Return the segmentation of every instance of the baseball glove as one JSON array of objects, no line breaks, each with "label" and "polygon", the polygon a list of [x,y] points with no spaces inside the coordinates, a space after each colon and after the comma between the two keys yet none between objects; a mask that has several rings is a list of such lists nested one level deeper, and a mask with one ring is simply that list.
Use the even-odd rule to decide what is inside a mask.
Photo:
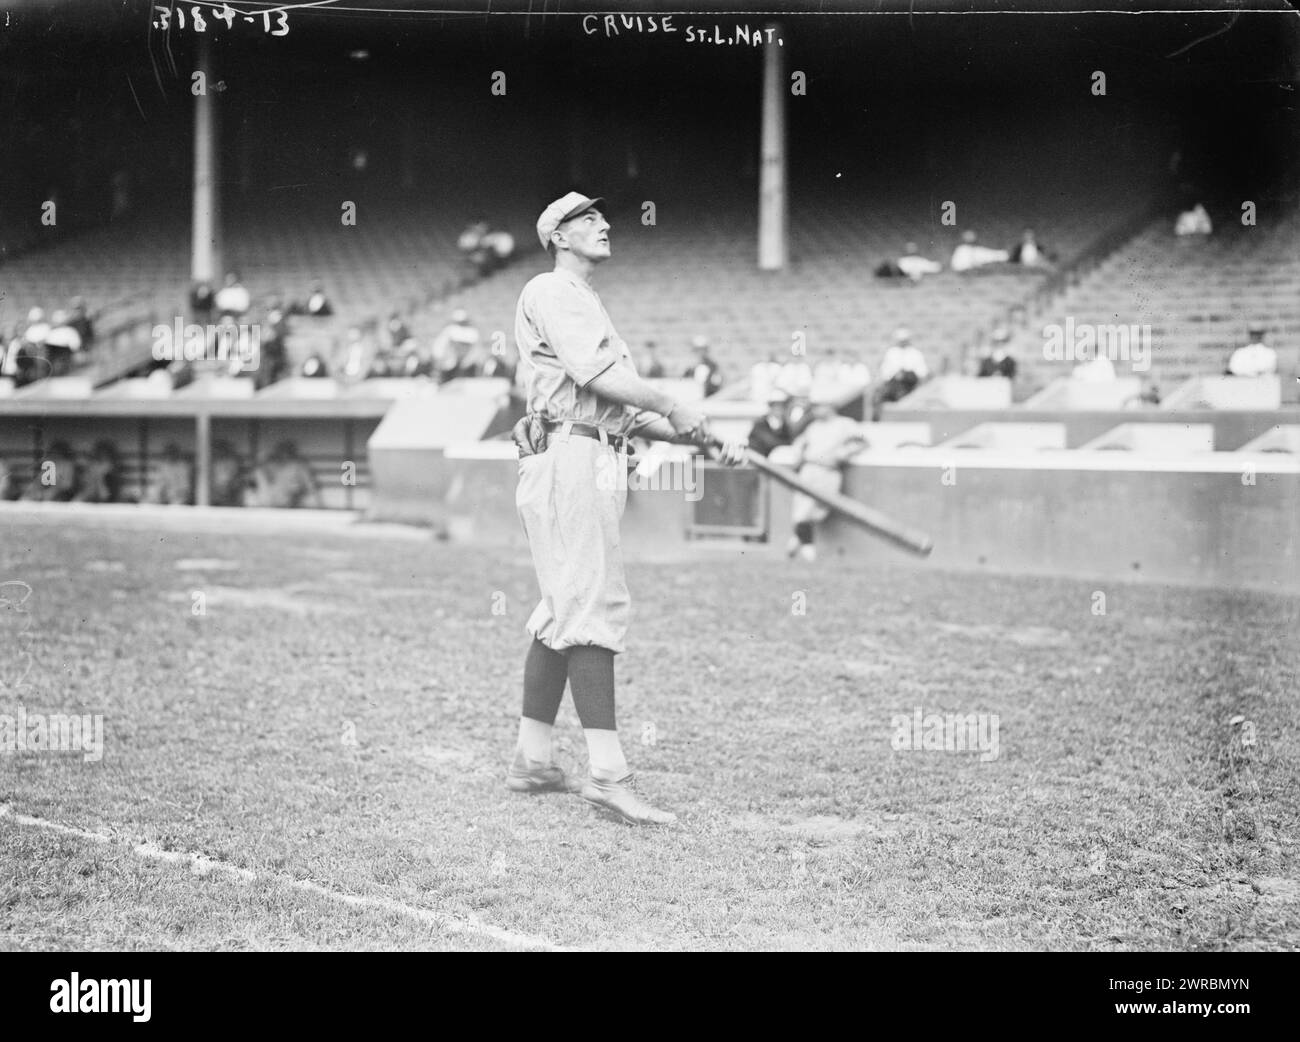
[{"label": "baseball glove", "polygon": [[530,413],[519,420],[512,428],[512,439],[516,446],[521,460],[529,456],[545,452],[548,444],[548,434],[544,420],[540,414]]}]

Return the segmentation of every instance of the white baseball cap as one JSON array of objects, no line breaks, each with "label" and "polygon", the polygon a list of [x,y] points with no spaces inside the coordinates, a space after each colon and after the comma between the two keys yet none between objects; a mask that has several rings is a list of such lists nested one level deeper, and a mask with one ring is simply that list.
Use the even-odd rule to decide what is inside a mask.
[{"label": "white baseball cap", "polygon": [[562,223],[575,217],[603,201],[601,197],[591,198],[577,192],[569,192],[546,207],[537,221],[537,233],[543,247],[549,246],[551,236]]}]

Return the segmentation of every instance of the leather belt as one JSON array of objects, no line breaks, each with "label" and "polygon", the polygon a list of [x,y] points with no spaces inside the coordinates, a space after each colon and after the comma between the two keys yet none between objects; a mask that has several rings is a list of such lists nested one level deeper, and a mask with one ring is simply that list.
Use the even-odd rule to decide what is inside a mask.
[{"label": "leather belt", "polygon": [[627,440],[625,436],[613,434],[594,424],[572,421],[547,421],[547,431],[552,434],[562,432],[567,424],[570,428],[570,434],[597,440],[603,440],[618,453],[624,451]]}]

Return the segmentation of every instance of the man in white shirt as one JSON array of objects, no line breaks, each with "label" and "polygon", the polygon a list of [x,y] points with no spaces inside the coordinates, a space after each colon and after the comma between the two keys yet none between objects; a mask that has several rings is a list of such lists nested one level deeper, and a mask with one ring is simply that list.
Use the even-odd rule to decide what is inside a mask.
[{"label": "man in white shirt", "polygon": [[924,275],[940,273],[943,269],[942,263],[920,256],[916,244],[912,242],[907,242],[904,255],[897,260],[898,267],[906,277],[917,283]]},{"label": "man in white shirt", "polygon": [[952,271],[964,272],[995,263],[1007,262],[1010,256],[1008,251],[984,247],[976,244],[976,234],[972,229],[962,233],[962,241],[954,250],[951,261]]},{"label": "man in white shirt", "polygon": [[240,317],[247,313],[251,305],[251,300],[249,292],[240,282],[237,273],[231,272],[226,275],[223,287],[217,293],[214,301],[216,310],[219,315],[229,315]]},{"label": "man in white shirt", "polygon": [[1181,237],[1196,235],[1212,235],[1212,224],[1209,216],[1203,205],[1199,202],[1190,210],[1180,213],[1175,224],[1175,234]]},{"label": "man in white shirt", "polygon": [[894,333],[894,342],[885,352],[879,371],[880,383],[873,398],[873,420],[879,421],[883,404],[900,400],[905,397],[921,382],[929,376],[928,366],[920,350],[912,345],[910,330],[900,326]]},{"label": "man in white shirt", "polygon": [[1071,374],[1073,379],[1085,382],[1107,382],[1116,380],[1116,373],[1112,361],[1104,354],[1092,348],[1092,358],[1082,358]]},{"label": "man in white shirt", "polygon": [[457,309],[452,312],[449,323],[434,338],[431,351],[439,381],[444,382],[458,375],[471,375],[460,371],[467,358],[473,354],[479,345],[481,338],[479,331],[470,321],[468,314],[464,309]]},{"label": "man in white shirt", "polygon": [[928,377],[928,366],[921,351],[912,344],[910,331],[900,326],[894,333],[894,344],[887,349],[882,360],[879,376],[882,381],[890,381],[910,373],[916,378],[910,381],[912,386]]},{"label": "man in white shirt", "polygon": [[1250,341],[1247,345],[1237,348],[1232,354],[1225,373],[1232,376],[1253,377],[1277,374],[1277,356],[1275,351],[1265,343],[1266,331],[1262,325],[1251,325],[1248,330]]}]

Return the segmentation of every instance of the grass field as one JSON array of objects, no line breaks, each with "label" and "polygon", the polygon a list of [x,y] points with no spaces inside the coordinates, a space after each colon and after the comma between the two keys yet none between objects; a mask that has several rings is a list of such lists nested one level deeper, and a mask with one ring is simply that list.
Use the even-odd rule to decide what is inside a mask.
[{"label": "grass field", "polygon": [[[0,712],[103,713],[104,759],[33,750],[0,755],[0,948],[21,949],[849,948],[1295,950],[1300,946],[1296,828],[1300,810],[1300,601],[1267,595],[965,575],[825,560],[814,566],[718,551],[629,567],[636,611],[630,649],[618,662],[620,725],[643,791],[683,818],[673,830],[636,830],[606,818],[573,796],[512,796],[501,784],[514,739],[534,577],[525,556],[443,545],[424,535],[223,520],[216,512],[61,513],[12,507],[0,515],[0,579],[25,582],[32,592],[5,604]],[[894,716],[927,713],[997,714],[998,758],[971,751],[894,749]],[[581,732],[567,697],[556,733],[564,766],[585,767]]]}]

